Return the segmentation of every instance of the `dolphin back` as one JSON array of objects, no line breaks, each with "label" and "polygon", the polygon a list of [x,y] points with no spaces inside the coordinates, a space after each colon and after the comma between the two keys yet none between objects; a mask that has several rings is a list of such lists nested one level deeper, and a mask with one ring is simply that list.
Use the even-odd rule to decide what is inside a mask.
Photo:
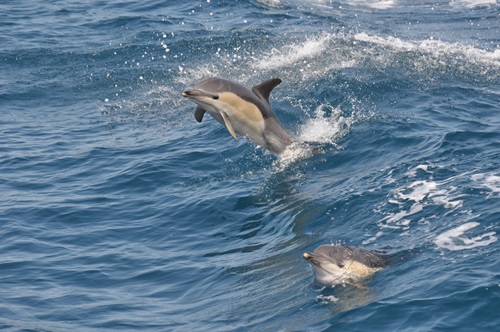
[{"label": "dolphin back", "polygon": [[383,254],[378,252],[361,248],[343,245],[324,245],[319,247],[315,251],[315,253],[328,257],[333,260],[339,264],[344,264],[349,261],[352,260],[356,261],[370,268],[385,268],[388,264]]},{"label": "dolphin back", "polygon": [[349,254],[353,260],[358,261],[368,267],[373,268],[385,268],[388,264],[386,260],[382,254],[378,252],[361,248],[353,247],[348,247]]},{"label": "dolphin back", "polygon": [[251,88],[251,89],[237,82],[217,77],[212,77],[202,81],[195,86],[195,89],[198,89],[215,93],[230,92],[238,96],[242,99],[256,105],[261,112],[264,119],[275,116],[270,106],[269,101],[270,94],[274,88],[282,82],[282,80],[278,78],[273,78],[265,81]]}]

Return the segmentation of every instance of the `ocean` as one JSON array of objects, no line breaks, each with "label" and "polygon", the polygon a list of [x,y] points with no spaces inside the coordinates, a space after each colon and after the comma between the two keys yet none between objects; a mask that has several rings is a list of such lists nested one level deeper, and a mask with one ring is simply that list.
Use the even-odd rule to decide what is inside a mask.
[{"label": "ocean", "polygon": [[[500,39],[500,3],[495,0],[414,1],[406,0],[153,0],[25,1],[3,0],[0,9],[0,331],[500,331]],[[225,127],[207,115],[200,124],[194,118],[195,105],[180,94],[212,75],[233,80],[250,87],[276,76],[284,81],[271,93],[270,104],[283,125],[300,143],[277,157],[241,136],[236,142]],[[314,283],[311,268],[301,255],[323,244],[341,244],[402,254],[403,258],[364,281],[362,287],[348,285],[325,286]]]}]

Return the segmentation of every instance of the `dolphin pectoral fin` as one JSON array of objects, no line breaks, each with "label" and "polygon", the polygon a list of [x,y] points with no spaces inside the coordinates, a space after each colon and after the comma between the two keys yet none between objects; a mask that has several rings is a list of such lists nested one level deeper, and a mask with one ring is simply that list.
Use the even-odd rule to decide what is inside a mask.
[{"label": "dolphin pectoral fin", "polygon": [[237,141],[238,141],[238,139],[235,133],[230,120],[228,116],[224,111],[220,111],[220,113],[229,132],[233,138]]},{"label": "dolphin pectoral fin", "polygon": [[203,117],[206,111],[200,107],[198,107],[195,112],[195,118],[198,122],[202,122]]},{"label": "dolphin pectoral fin", "polygon": [[254,91],[254,93],[260,94],[265,100],[269,102],[269,97],[272,90],[278,85],[282,82],[282,80],[278,78],[272,78],[257,85],[252,88],[252,91]]}]

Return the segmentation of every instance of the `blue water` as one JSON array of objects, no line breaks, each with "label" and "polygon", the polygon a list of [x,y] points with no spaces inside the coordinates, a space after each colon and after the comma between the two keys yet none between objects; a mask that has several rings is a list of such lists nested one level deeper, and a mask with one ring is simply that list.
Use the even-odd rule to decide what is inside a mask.
[{"label": "blue water", "polygon": [[[500,5],[495,0],[419,1],[224,0],[177,1],[6,1],[0,4],[0,330],[15,331],[489,331],[500,330],[500,225]],[[275,76],[284,81],[274,90],[270,100],[277,117],[297,139],[324,152],[312,156],[299,146],[276,158],[243,138],[235,142],[225,128],[208,116],[200,125],[194,118],[195,105],[181,96],[183,90],[212,75],[232,79],[251,86]],[[331,242],[406,254],[405,258],[365,280],[364,287],[316,285],[302,253]]]}]

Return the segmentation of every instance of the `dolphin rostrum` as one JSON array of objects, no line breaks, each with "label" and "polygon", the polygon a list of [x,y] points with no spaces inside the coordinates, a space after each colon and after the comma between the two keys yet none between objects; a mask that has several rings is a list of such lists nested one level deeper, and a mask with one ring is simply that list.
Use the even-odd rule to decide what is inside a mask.
[{"label": "dolphin rostrum", "polygon": [[236,134],[244,136],[275,154],[281,154],[292,142],[292,138],[280,123],[274,114],[269,103],[269,97],[272,90],[283,81],[278,78],[273,78],[251,88],[246,87],[240,83],[220,78],[213,77],[204,80],[199,83],[191,90],[182,91],[182,95],[194,101],[198,106],[195,112],[196,121],[201,122],[206,111],[222,124],[224,124],[233,138],[238,141]]},{"label": "dolphin rostrum", "polygon": [[320,284],[327,285],[343,284],[346,283],[356,285],[356,282],[388,266],[389,262],[389,258],[381,252],[356,247],[341,245],[321,245],[312,253],[306,252],[302,255],[308,262],[311,265],[315,281]]}]

